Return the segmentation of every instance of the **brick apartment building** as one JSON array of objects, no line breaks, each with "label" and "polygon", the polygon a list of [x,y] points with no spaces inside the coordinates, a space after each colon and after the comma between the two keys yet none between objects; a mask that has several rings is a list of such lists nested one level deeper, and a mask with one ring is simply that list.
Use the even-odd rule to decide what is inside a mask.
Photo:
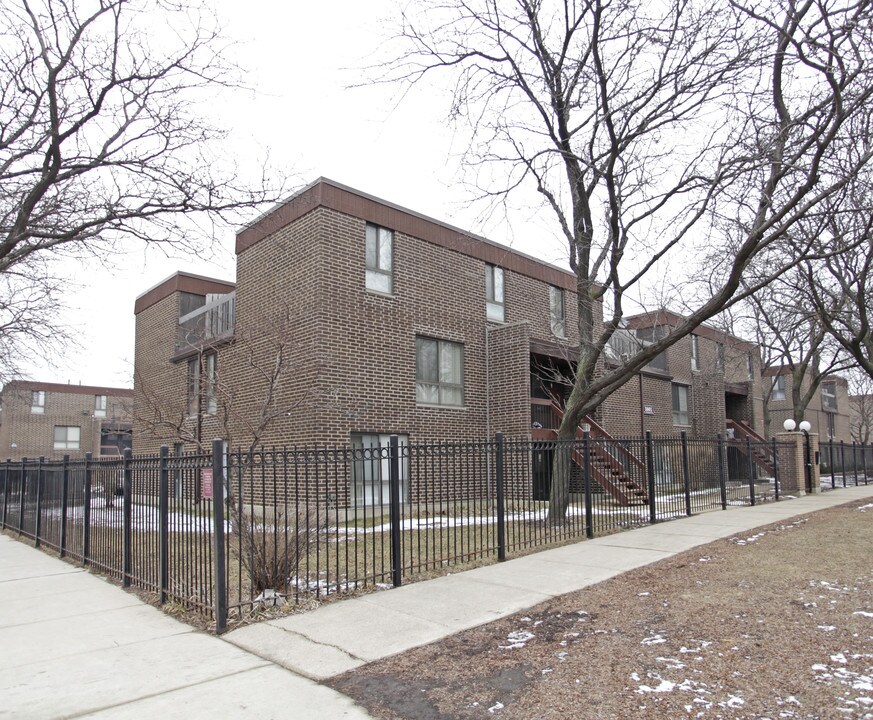
[{"label": "brick apartment building", "polygon": [[41,457],[59,459],[65,455],[78,456],[90,451],[94,456],[117,455],[131,445],[131,425],[133,393],[131,389],[49,383],[26,381],[12,381],[5,386],[0,394],[2,409],[0,416],[0,457],[14,460]]},{"label": "brick apartment building", "polygon": [[[850,442],[852,440],[850,403],[847,379],[837,375],[828,375],[822,381],[818,391],[812,397],[803,418],[794,417],[792,398],[793,381],[791,369],[788,365],[765,369],[764,378],[770,392],[768,404],[770,419],[769,429],[771,433],[781,432],[785,420],[790,418],[798,422],[806,419],[812,426],[811,433],[818,433],[822,443],[830,440]],[[805,392],[809,383],[809,378],[804,378],[801,391]]]},{"label": "brick apartment building", "polygon": [[[153,452],[163,443],[187,451],[216,437],[230,437],[233,444],[248,444],[254,434],[263,444],[371,445],[394,433],[410,441],[484,439],[499,430],[512,437],[530,436],[533,429],[555,427],[550,400],[557,396],[578,344],[575,275],[516,251],[322,178],[242,231],[237,235],[237,277],[235,283],[178,273],[141,295],[136,302],[134,433],[137,451]],[[606,402],[594,418],[614,435],[673,434],[681,430],[708,438],[725,429],[726,418],[736,418],[760,430],[760,360],[754,345],[704,326],[652,363]],[[610,362],[621,362],[622,343],[645,344],[679,318],[665,312],[635,319],[615,337]]]},{"label": "brick apartment building", "polygon": [[[755,344],[706,325],[701,325],[691,334],[681,339],[652,361],[636,377],[613,394],[603,406],[603,423],[613,434],[637,436],[649,431],[656,435],[666,435],[685,430],[691,437],[711,437],[730,428],[738,435],[750,430],[759,435],[764,432],[761,384],[761,362],[759,349]],[[638,341],[653,341],[663,337],[685,320],[681,315],[663,310],[627,318],[627,331]],[[620,354],[613,352],[613,362],[620,362]]]}]

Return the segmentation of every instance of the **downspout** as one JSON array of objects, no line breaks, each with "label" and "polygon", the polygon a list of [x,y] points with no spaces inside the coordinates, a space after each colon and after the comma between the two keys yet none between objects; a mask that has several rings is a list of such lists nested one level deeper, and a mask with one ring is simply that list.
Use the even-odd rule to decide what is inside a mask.
[{"label": "downspout", "polygon": [[[485,365],[486,387],[485,397],[486,405],[486,442],[491,442],[490,403],[490,395],[491,391],[490,378],[490,332],[491,328],[486,323],[485,332]],[[491,478],[491,452],[486,453],[486,478]],[[492,501],[491,485],[491,481],[486,481],[486,500],[489,508]]]}]

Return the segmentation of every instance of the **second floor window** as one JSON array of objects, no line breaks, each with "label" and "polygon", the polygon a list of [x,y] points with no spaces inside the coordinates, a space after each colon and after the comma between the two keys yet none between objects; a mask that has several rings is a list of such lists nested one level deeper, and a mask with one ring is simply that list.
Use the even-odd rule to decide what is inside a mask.
[{"label": "second floor window", "polygon": [[422,337],[417,337],[416,342],[416,398],[418,403],[439,405],[462,406],[464,401],[463,394],[463,346],[458,343]]},{"label": "second floor window", "polygon": [[107,409],[107,395],[95,395],[94,416],[97,417],[105,417]]},{"label": "second floor window", "polygon": [[821,393],[822,409],[826,411],[834,412],[838,411],[836,389],[836,383],[831,381],[823,382],[821,386]]},{"label": "second floor window", "polygon": [[393,292],[392,266],[393,242],[393,231],[368,223],[366,227],[366,289],[388,294]]},{"label": "second floor window", "polygon": [[216,353],[210,353],[205,356],[205,410],[206,414],[216,414],[218,409],[217,398],[217,357]]},{"label": "second floor window", "polygon": [[550,316],[551,328],[552,335],[562,338],[566,337],[566,329],[564,299],[564,290],[550,285],[549,290]]},{"label": "second floor window", "polygon": [[688,406],[688,387],[683,385],[673,384],[672,389],[672,407],[673,425],[677,425],[686,426],[690,425]]},{"label": "second floor window", "polygon": [[504,307],[504,273],[503,269],[492,265],[485,265],[486,294],[486,316],[488,320],[499,322],[504,322],[505,316]]},{"label": "second floor window", "polygon": [[697,371],[700,369],[699,356],[699,343],[697,335],[691,335],[691,371]]},{"label": "second floor window", "polygon": [[31,413],[38,414],[44,414],[45,410],[45,391],[32,391],[31,409]]},{"label": "second floor window", "polygon": [[723,343],[718,343],[717,347],[716,366],[718,371],[723,372],[725,371],[725,347]]},{"label": "second floor window", "polygon": [[786,380],[784,375],[780,375],[772,378],[772,386],[770,396],[770,400],[782,401],[786,399]]},{"label": "second floor window", "polygon": [[199,384],[200,380],[199,365],[199,358],[195,357],[188,360],[187,373],[186,392],[187,396],[186,403],[186,412],[188,417],[196,417],[199,411]]}]

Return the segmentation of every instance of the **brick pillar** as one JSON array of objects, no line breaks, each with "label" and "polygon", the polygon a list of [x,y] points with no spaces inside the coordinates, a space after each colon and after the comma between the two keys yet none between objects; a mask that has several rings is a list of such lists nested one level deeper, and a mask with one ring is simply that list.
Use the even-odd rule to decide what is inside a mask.
[{"label": "brick pillar", "polygon": [[[792,495],[806,495],[806,479],[805,436],[803,432],[781,432],[775,435],[778,444],[779,468],[779,473],[781,492]],[[819,450],[819,434],[810,433],[810,458],[812,465],[812,493],[820,493],[819,470],[819,465],[816,461]]]}]

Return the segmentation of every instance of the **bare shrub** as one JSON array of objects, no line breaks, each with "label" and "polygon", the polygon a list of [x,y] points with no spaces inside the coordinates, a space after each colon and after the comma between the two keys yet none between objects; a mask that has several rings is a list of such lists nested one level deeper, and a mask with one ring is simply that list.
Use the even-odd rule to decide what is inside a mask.
[{"label": "bare shrub", "polygon": [[238,541],[231,544],[231,553],[235,555],[250,577],[253,593],[266,597],[268,589],[283,594],[293,585],[307,585],[308,578],[300,576],[308,571],[308,558],[318,553],[320,543],[326,543],[329,538],[328,514],[325,508],[309,502],[290,508],[268,506],[241,508],[234,504],[230,507],[233,520],[233,533],[238,536]]}]

